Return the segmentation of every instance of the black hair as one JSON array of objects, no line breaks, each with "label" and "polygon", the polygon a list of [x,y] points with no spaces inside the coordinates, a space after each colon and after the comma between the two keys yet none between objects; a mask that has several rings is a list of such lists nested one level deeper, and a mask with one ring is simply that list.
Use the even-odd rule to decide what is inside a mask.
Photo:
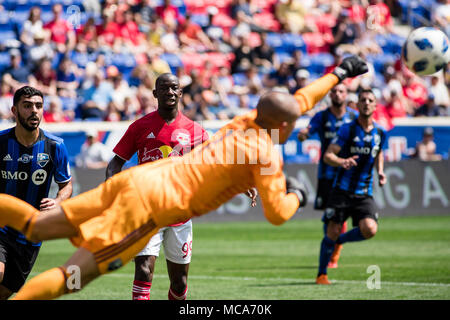
[{"label": "black hair", "polygon": [[371,88],[365,88],[360,90],[358,96],[359,94],[359,98],[363,93],[371,93],[376,99],[376,96],[374,92]]},{"label": "black hair", "polygon": [[17,106],[22,96],[29,98],[35,96],[40,96],[43,100],[43,93],[39,90],[30,86],[24,86],[16,91],[14,94],[13,101],[13,105],[16,106]]}]

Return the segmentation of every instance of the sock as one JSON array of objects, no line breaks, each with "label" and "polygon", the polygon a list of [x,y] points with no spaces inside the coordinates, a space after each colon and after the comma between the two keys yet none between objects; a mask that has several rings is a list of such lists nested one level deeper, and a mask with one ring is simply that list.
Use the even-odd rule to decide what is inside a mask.
[{"label": "sock", "polygon": [[7,225],[18,231],[23,232],[25,228],[26,234],[31,234],[31,230],[34,224],[35,217],[39,214],[39,210],[38,210],[29,204],[15,197],[5,194],[0,194],[0,205],[1,209],[0,222],[0,227]]},{"label": "sock", "polygon": [[340,235],[337,241],[337,243],[342,244],[348,242],[352,242],[365,240],[365,239],[362,234],[359,227],[356,227],[351,230],[345,233]]},{"label": "sock", "polygon": [[341,234],[345,233],[347,230],[347,222],[346,221],[342,224],[341,233]]},{"label": "sock", "polygon": [[179,294],[174,292],[171,287],[170,289],[169,287],[168,298],[170,300],[186,300],[188,288],[187,285],[183,293]]},{"label": "sock", "polygon": [[319,268],[318,275],[325,274],[327,274],[327,266],[330,260],[332,254],[334,250],[335,243],[336,242],[331,239],[326,236],[322,240],[321,244],[319,260]]},{"label": "sock", "polygon": [[150,300],[150,291],[152,283],[150,282],[141,281],[137,280],[134,280],[133,283],[132,296],[132,300]]},{"label": "sock", "polygon": [[66,293],[66,274],[63,267],[54,268],[44,272],[33,278],[27,282],[25,284],[14,297],[13,300],[47,300],[54,299]]},{"label": "sock", "polygon": [[328,226],[326,222],[325,224],[324,222],[323,227],[324,236],[326,236],[327,232],[327,228]]},{"label": "sock", "polygon": [[332,88],[339,83],[339,79],[335,75],[331,74],[327,74],[316,80],[311,83],[303,88],[299,89],[294,93],[294,97],[299,104],[302,114],[312,109]]}]

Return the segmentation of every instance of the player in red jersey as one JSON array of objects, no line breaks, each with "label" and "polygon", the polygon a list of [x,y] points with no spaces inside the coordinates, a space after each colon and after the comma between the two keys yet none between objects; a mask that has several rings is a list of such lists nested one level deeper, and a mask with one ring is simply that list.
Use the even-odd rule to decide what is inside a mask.
[{"label": "player in red jersey", "polygon": [[[178,78],[172,74],[166,73],[157,78],[153,93],[158,102],[158,109],[131,124],[124,135],[114,149],[115,156],[108,165],[106,176],[108,178],[121,171],[124,164],[129,159],[137,152],[139,164],[155,161],[162,158],[182,155],[208,139],[208,134],[200,125],[189,119],[178,110],[178,103],[182,93]],[[147,245],[135,258],[135,275],[132,293],[133,300],[149,300],[155,262],[160,250],[161,244],[163,244],[170,281],[169,299],[184,300],[187,294],[187,279],[192,250],[192,222],[189,220],[163,228],[153,236]]]}]

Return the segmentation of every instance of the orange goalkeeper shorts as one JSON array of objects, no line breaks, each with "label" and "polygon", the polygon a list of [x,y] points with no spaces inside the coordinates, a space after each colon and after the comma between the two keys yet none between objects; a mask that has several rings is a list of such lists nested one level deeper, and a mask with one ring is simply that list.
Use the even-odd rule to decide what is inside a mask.
[{"label": "orange goalkeeper shorts", "polygon": [[64,201],[61,204],[65,214],[70,223],[78,229],[78,235],[69,240],[77,247],[82,247],[94,254],[100,273],[104,273],[115,270],[130,261],[147,244],[149,240],[159,229],[152,217],[151,208],[147,208],[142,200],[134,183],[125,170],[103,183],[96,188]]}]

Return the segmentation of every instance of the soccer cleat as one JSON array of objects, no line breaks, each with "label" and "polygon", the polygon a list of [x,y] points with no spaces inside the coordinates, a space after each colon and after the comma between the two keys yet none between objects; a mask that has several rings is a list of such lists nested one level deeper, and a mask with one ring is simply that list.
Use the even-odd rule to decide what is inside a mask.
[{"label": "soccer cleat", "polygon": [[328,279],[327,274],[322,274],[316,278],[316,284],[325,285],[330,285],[331,283]]}]

